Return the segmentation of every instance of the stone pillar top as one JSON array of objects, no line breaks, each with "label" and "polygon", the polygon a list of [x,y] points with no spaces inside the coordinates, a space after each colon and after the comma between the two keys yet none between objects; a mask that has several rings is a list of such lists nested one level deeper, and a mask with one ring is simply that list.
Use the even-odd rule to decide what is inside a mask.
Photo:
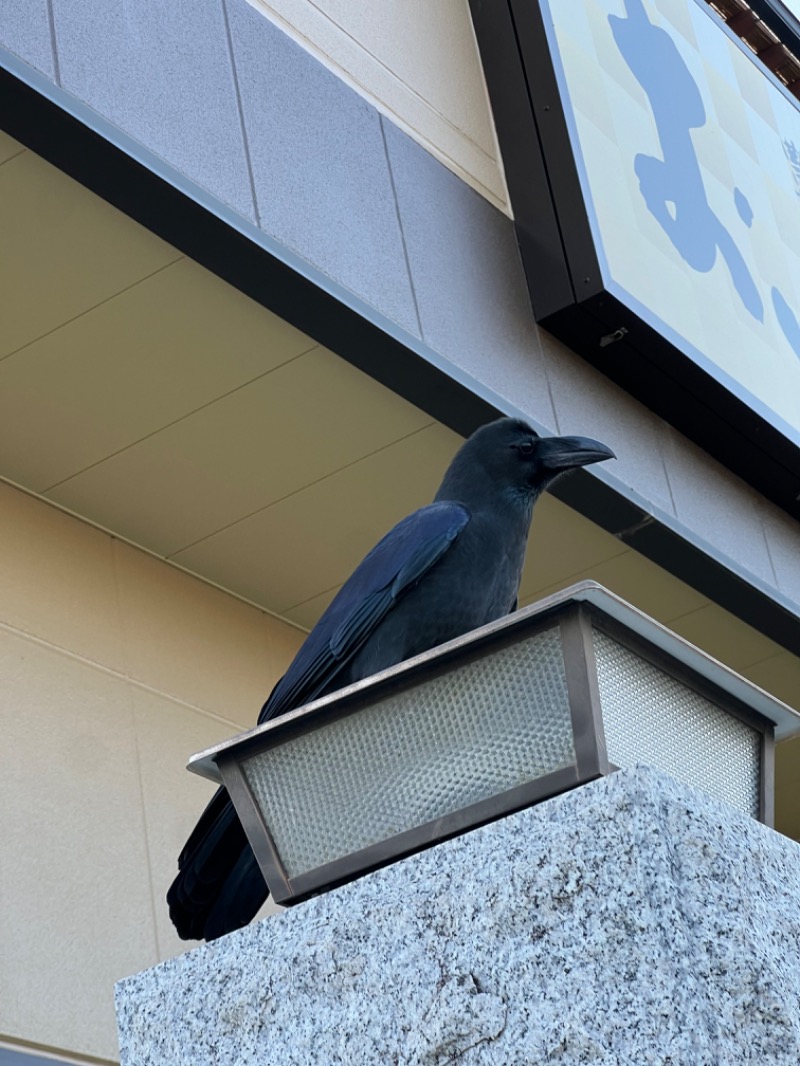
[{"label": "stone pillar top", "polygon": [[120,982],[116,990],[122,1066],[218,1066],[225,1063],[291,1066],[460,1063],[511,1066],[541,1062],[614,1064],[677,1063],[695,1066],[760,1062],[795,1066],[800,1057],[800,849],[796,843],[705,795],[644,766],[612,775],[444,843]]}]

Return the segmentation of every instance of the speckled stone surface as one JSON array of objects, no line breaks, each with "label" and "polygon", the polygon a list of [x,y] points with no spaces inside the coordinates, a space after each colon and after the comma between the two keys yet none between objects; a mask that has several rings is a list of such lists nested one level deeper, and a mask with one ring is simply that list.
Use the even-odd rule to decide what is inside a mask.
[{"label": "speckled stone surface", "polygon": [[800,849],[797,844],[646,767],[614,775],[425,852],[128,979],[116,986],[123,1066],[247,1066],[321,1066],[371,1064],[560,1064],[727,1066],[740,1063],[796,1065],[800,1058]]}]

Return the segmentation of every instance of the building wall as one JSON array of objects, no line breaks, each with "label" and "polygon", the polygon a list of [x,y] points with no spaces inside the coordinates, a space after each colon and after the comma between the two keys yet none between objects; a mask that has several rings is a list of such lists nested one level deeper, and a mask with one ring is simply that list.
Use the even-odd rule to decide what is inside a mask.
[{"label": "building wall", "polygon": [[272,21],[459,176],[505,212],[510,212],[484,78],[475,40],[467,0],[380,0],[380,4],[366,4],[359,0],[250,0],[254,7]]},{"label": "building wall", "polygon": [[190,754],[252,726],[262,702],[301,642],[304,633],[10,486],[0,483],[0,724],[6,756],[0,782],[0,808],[3,812],[3,859],[0,874],[0,1036],[110,1059],[118,1058],[112,983],[190,946],[176,939],[163,898],[176,868],[177,853],[214,787],[183,769]]},{"label": "building wall", "polygon": [[[0,42],[83,100],[101,94],[105,105],[100,112],[116,111],[123,129],[137,124],[151,104],[158,107],[170,136],[164,140],[173,153],[181,139],[190,151],[190,131],[199,125],[216,128],[220,165],[224,165],[225,149],[232,152],[228,165],[233,176],[242,158],[237,142],[236,112],[227,90],[230,86],[226,37],[235,53],[239,10],[248,0],[214,0],[199,10],[185,0],[178,0],[162,12],[154,4],[128,5],[91,0],[34,0],[24,5],[0,0]],[[378,6],[347,0],[249,0],[260,16],[276,26],[325,67],[504,211],[510,211],[483,72],[466,0],[382,0]],[[214,89],[215,107],[192,117],[182,138],[172,120],[200,86],[191,67],[202,68],[207,88]],[[152,84],[137,82],[137,69],[142,67],[171,81],[169,98],[157,102]],[[247,192],[234,180],[228,202],[241,204]],[[82,40],[106,39],[103,53],[82,47]],[[181,55],[169,49],[178,31],[185,45]]]},{"label": "building wall", "polygon": [[[0,42],[86,105],[235,212],[242,226],[266,235],[306,262],[320,285],[330,284],[423,356],[438,362],[480,392],[493,391],[499,407],[519,411],[552,432],[587,432],[609,442],[620,457],[611,473],[599,472],[680,532],[797,610],[800,599],[800,527],[545,332],[533,320],[511,220],[371,104],[318,58],[321,45],[297,42],[275,23],[277,0],[269,11],[242,0],[216,0],[200,7],[183,0],[167,5],[151,0],[132,5],[95,0],[53,0],[24,6],[0,0]],[[418,49],[426,69],[448,70],[450,40],[465,41],[465,3],[386,3],[387,16],[362,22],[358,4],[326,0],[326,7],[285,0],[280,18],[314,7],[372,52],[383,55],[399,24],[405,33],[398,54]],[[435,35],[427,18],[439,19]]]},{"label": "building wall", "polygon": [[[0,42],[60,87],[233,211],[242,222],[289,249],[412,346],[553,431],[587,433],[610,443],[621,457],[608,478],[797,612],[800,601],[800,530],[795,523],[535,325],[530,310],[512,224],[497,204],[504,202],[465,0],[380,0],[380,10],[353,1],[241,0],[110,2],[106,0],[0,0]],[[257,708],[299,643],[302,635],[263,613],[11,488],[0,485],[0,674],[5,678],[0,701],[6,749],[15,757],[0,779],[0,802],[7,815],[5,857],[0,870],[0,1035],[107,1058],[116,1057],[111,985],[178,950],[162,903],[178,850],[210,790],[182,769],[188,754],[251,724]]]}]

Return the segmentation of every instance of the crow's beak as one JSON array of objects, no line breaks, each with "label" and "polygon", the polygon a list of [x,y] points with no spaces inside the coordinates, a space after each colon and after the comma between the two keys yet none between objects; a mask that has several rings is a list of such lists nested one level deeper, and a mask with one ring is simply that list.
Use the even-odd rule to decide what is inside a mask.
[{"label": "crow's beak", "polygon": [[541,439],[539,449],[539,457],[543,467],[554,472],[568,470],[575,467],[584,466],[616,457],[615,453],[605,445],[594,439],[582,437],[553,437]]}]

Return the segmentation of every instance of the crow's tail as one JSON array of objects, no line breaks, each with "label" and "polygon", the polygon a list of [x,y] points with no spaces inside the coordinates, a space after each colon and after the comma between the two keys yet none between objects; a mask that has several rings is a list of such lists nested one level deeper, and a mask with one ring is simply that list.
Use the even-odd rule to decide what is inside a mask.
[{"label": "crow's tail", "polygon": [[167,893],[170,916],[181,939],[213,939],[248,924],[267,898],[268,890],[244,831],[224,788],[219,788],[205,810],[178,858],[179,873]]}]

